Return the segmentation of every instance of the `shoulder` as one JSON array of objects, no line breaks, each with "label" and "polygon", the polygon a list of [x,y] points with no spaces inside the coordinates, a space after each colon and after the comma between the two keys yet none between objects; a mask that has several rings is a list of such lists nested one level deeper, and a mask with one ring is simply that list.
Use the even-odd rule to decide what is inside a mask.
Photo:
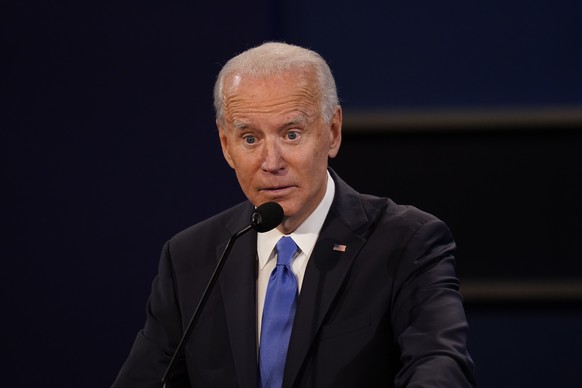
[{"label": "shoulder", "polygon": [[397,203],[390,198],[386,198],[362,195],[362,203],[372,209],[377,209],[382,208],[377,213],[373,234],[380,235],[399,241],[404,244],[418,238],[425,239],[437,236],[441,236],[448,240],[452,240],[452,235],[446,223],[435,215],[411,205]]},{"label": "shoulder", "polygon": [[220,212],[213,216],[197,223],[177,233],[170,239],[169,243],[173,250],[186,248],[195,245],[212,245],[219,244],[226,241],[235,233],[249,224],[250,217],[254,208],[250,202],[245,201]]},{"label": "shoulder", "polygon": [[351,187],[336,174],[332,173],[333,178],[336,183],[336,197],[334,201],[335,208],[334,211],[347,223],[351,223],[352,227],[362,219],[366,220],[361,224],[366,228],[370,228],[383,230],[390,229],[392,233],[413,233],[427,224],[438,224],[446,228],[444,222],[434,215],[426,211],[420,209],[412,205],[404,204],[400,204],[387,197],[382,197],[374,195],[360,193]]}]

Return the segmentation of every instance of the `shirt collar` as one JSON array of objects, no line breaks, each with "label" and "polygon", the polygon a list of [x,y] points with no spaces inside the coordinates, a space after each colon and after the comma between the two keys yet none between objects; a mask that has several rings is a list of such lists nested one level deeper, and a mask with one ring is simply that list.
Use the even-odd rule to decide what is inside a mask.
[{"label": "shirt collar", "polygon": [[[301,225],[293,232],[290,235],[298,246],[302,253],[309,257],[314,247],[323,224],[333,201],[335,193],[335,184],[328,170],[327,177],[326,191],[321,201],[317,207]],[[257,250],[259,261],[259,269],[262,269],[267,262],[274,257],[274,248],[277,242],[284,234],[276,228],[264,233],[259,233],[257,237]]]}]

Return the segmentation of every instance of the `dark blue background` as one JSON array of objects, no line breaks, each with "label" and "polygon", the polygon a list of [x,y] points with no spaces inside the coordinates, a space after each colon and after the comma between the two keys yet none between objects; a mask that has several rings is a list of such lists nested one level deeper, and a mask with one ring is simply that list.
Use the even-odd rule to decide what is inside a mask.
[{"label": "dark blue background", "polygon": [[[532,0],[475,2],[457,1],[323,2],[262,0],[258,2],[126,1],[4,1],[0,6],[1,49],[0,98],[1,108],[0,157],[2,176],[2,279],[2,387],[103,387],[111,384],[144,320],[146,301],[163,242],[177,231],[243,199],[234,176],[222,158],[213,120],[212,85],[221,65],[234,54],[266,40],[279,39],[311,47],[327,58],[336,76],[346,114],[355,109],[575,106],[582,104],[582,22],[580,1]],[[471,348],[483,386],[499,387],[532,386],[576,386],[582,379],[577,363],[582,315],[577,305],[558,308],[524,306],[467,306],[472,329]]]}]

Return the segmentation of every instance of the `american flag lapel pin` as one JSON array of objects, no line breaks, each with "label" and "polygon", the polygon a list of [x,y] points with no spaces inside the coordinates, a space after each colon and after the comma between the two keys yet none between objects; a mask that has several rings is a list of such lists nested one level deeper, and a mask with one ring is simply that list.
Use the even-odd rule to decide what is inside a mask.
[{"label": "american flag lapel pin", "polygon": [[335,251],[341,252],[345,252],[347,247],[346,245],[340,244],[334,244],[333,249]]}]

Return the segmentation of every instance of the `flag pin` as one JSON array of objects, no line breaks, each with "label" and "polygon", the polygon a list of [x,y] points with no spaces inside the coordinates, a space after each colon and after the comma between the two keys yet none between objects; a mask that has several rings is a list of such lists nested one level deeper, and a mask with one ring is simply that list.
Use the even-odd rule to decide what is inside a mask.
[{"label": "flag pin", "polygon": [[333,249],[334,251],[345,252],[347,247],[346,245],[338,244],[334,244]]}]

